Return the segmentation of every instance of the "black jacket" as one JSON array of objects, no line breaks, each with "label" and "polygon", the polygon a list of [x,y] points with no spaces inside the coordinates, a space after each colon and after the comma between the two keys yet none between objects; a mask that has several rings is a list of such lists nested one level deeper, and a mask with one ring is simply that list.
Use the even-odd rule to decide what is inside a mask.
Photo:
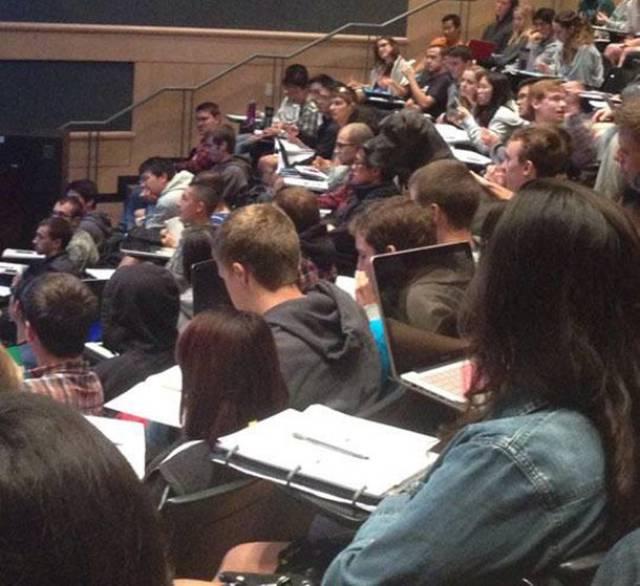
[{"label": "black jacket", "polygon": [[95,370],[102,382],[106,401],[110,400],[150,376],[167,369],[175,364],[174,351],[177,338],[177,322],[179,310],[179,292],[173,276],[164,268],[147,262],[134,266],[122,267],[116,271],[105,287],[102,306],[103,341],[107,348],[121,355],[97,364]]}]

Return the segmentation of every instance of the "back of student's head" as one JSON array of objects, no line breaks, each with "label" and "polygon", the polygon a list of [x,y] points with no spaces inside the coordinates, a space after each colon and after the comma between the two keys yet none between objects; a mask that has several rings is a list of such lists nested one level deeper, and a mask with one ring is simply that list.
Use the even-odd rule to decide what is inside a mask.
[{"label": "back of student's head", "polygon": [[177,323],[179,311],[179,291],[174,278],[170,272],[164,268],[150,263],[142,263],[137,265],[121,267],[113,275],[104,288],[102,310],[103,340],[107,348],[120,353],[133,349],[141,349],[147,351],[153,351],[173,349],[177,338]]},{"label": "back of student's head", "polygon": [[416,202],[425,207],[435,204],[444,212],[450,225],[457,229],[469,229],[484,193],[482,188],[462,162],[451,159],[445,159],[431,163],[417,170],[411,177],[409,181],[409,189],[411,196]]},{"label": "back of student's head", "polygon": [[306,88],[309,83],[308,69],[303,65],[299,64],[292,64],[286,68],[282,81],[282,85],[287,86],[293,86],[301,88]]},{"label": "back of student's head", "polygon": [[300,245],[294,224],[284,212],[272,204],[257,204],[241,208],[233,212],[217,231],[214,255],[218,263],[228,267],[234,263],[239,263],[249,270],[259,284],[270,291],[274,291],[281,287],[297,282],[300,259]]},{"label": "back of student's head", "polygon": [[206,132],[204,136],[204,140],[209,143],[217,145],[225,144],[227,153],[232,153],[235,151],[236,139],[235,134],[232,128],[225,124],[224,124]]},{"label": "back of student's head", "polygon": [[473,59],[473,55],[470,49],[465,45],[459,45],[448,48],[445,52],[445,57],[458,58],[466,63],[470,63]]},{"label": "back of student's head", "polygon": [[638,373],[640,369],[640,308],[638,304],[640,285],[640,240],[634,227],[619,206],[584,187],[565,181],[545,179],[531,182],[508,204],[481,259],[472,288],[467,330],[474,342],[478,369],[474,388],[487,391],[485,397],[492,405],[504,393],[525,389],[552,404],[581,411],[594,422],[600,433],[607,459],[607,483],[611,527],[623,530],[636,521],[640,511],[637,497],[640,472],[636,426],[640,414]]},{"label": "back of student's head", "polygon": [[159,157],[152,157],[142,162],[140,166],[138,172],[141,175],[148,173],[158,177],[164,175],[170,180],[175,174],[175,168],[171,159]]},{"label": "back of student's head", "polygon": [[181,368],[183,379],[182,407],[184,411],[184,432],[189,439],[205,439],[213,443],[217,437],[236,431],[246,426],[251,421],[264,418],[285,408],[288,401],[287,391],[281,374],[274,340],[270,328],[262,318],[256,314],[230,310],[204,311],[195,317],[181,334],[177,347],[177,361]]},{"label": "back of student's head", "polygon": [[48,228],[48,232],[50,240],[60,240],[60,250],[64,251],[73,236],[73,229],[68,221],[61,217],[52,216],[41,221],[38,226],[44,226]]},{"label": "back of student's head", "polygon": [[537,178],[554,177],[566,173],[570,163],[572,149],[571,138],[566,130],[549,125],[540,124],[519,129],[510,136],[510,142],[518,141],[521,143],[520,162],[531,161],[535,168]]},{"label": "back of student's head", "polygon": [[151,504],[130,467],[112,443],[79,414],[64,405],[31,393],[0,393],[0,543],[0,584],[39,586],[77,585],[90,586],[169,586],[170,581],[159,525]]},{"label": "back of student's head", "polygon": [[390,251],[388,247],[393,246],[395,250],[403,250],[436,244],[436,237],[431,215],[427,210],[405,196],[394,196],[382,200],[376,201],[366,207],[364,211],[356,216],[350,225],[350,230],[355,236],[360,235],[377,254]]},{"label": "back of student's head", "polygon": [[293,222],[299,235],[320,222],[320,213],[316,198],[307,189],[299,187],[287,187],[277,192],[273,200],[276,205],[285,212]]},{"label": "back of student's head", "polygon": [[366,124],[361,122],[353,122],[355,123],[350,123],[344,126],[342,130],[348,137],[349,142],[354,146],[361,146],[370,139],[373,138],[374,134],[370,127]]},{"label": "back of student's head", "polygon": [[64,194],[67,196],[79,196],[83,201],[85,205],[94,203],[98,196],[98,192],[97,185],[92,180],[86,179],[80,179],[69,183],[66,187]]},{"label": "back of student's head", "polygon": [[182,236],[183,240],[182,248],[183,256],[183,272],[185,280],[190,284],[192,283],[192,266],[197,263],[212,259],[213,257],[213,249],[214,241],[213,230],[206,227],[202,229],[189,231]]},{"label": "back of student's head", "polygon": [[87,286],[78,278],[66,273],[48,272],[31,281],[20,291],[19,298],[23,318],[37,335],[41,344],[48,352],[57,357],[75,357],[82,353],[91,325],[97,316],[97,300]]},{"label": "back of student's head", "polygon": [[208,215],[213,214],[216,209],[223,201],[224,187],[224,179],[220,173],[206,171],[197,175],[190,184],[192,192],[195,198],[203,203],[206,209]]},{"label": "back of student's head", "polygon": [[309,80],[309,85],[317,84],[330,91],[333,91],[337,82],[334,78],[324,73],[320,73]]}]

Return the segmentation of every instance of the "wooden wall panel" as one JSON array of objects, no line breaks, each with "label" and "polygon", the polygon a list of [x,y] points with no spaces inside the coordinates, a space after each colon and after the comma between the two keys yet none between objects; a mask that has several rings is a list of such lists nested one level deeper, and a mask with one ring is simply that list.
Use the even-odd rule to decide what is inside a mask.
[{"label": "wooden wall panel", "polygon": [[[0,45],[0,59],[133,61],[134,65],[134,100],[140,100],[165,86],[194,86],[255,52],[285,54],[316,39],[318,35],[303,33],[267,33],[260,31],[244,31],[125,26],[73,25],[21,23],[0,23],[0,32],[4,42]],[[207,99],[218,102],[224,111],[243,113],[249,99],[256,99],[260,106],[277,103],[280,97],[278,85],[284,62],[279,62],[275,69],[273,60],[261,59],[231,74],[224,80],[195,92],[192,99],[180,93],[163,93],[134,111],[131,133],[117,133],[114,140],[105,132],[98,151],[98,184],[102,191],[114,193],[118,174],[134,173],[141,161],[152,155],[182,156],[196,139],[194,131],[182,137],[183,116],[191,117],[191,106]],[[341,79],[362,78],[370,62],[369,40],[365,37],[343,35],[329,43],[310,50],[298,59],[309,67],[312,74],[324,71]],[[85,176],[89,154],[86,139],[82,133],[74,133],[71,140],[69,176],[73,179]]]},{"label": "wooden wall panel", "polygon": [[[0,59],[106,61],[130,61],[135,63],[134,82],[134,99],[139,101],[164,86],[193,86],[254,53],[264,52],[286,54],[319,37],[313,33],[298,33],[130,26],[83,25],[0,22]],[[143,159],[156,154],[174,156],[185,154],[196,139],[193,128],[186,128],[186,136],[182,136],[183,116],[189,116],[192,105],[207,100],[217,101],[224,111],[242,113],[250,99],[256,99],[261,109],[266,104],[277,104],[280,97],[278,83],[285,61],[274,64],[273,60],[261,59],[214,84],[197,91],[188,99],[177,93],[163,94],[134,111],[131,133],[117,133],[100,145],[97,180],[102,191],[115,192],[117,174],[134,173]],[[449,12],[460,13],[470,32],[469,37],[479,37],[485,26],[494,18],[494,0],[476,0],[463,4],[450,0],[444,0],[435,6],[417,13],[407,20],[407,39],[401,39],[405,57],[421,56],[429,39],[439,33],[441,16]],[[343,35],[328,43],[310,50],[294,60],[307,64],[312,75],[324,71],[342,80],[356,79],[364,80],[371,65],[370,36]],[[87,141],[82,134],[74,134],[71,143],[69,176],[77,179],[87,173]],[[553,4],[556,9],[571,8],[574,1],[556,0]],[[425,0],[409,0],[409,9],[420,5]],[[549,4],[545,2],[534,2],[534,6]]]}]

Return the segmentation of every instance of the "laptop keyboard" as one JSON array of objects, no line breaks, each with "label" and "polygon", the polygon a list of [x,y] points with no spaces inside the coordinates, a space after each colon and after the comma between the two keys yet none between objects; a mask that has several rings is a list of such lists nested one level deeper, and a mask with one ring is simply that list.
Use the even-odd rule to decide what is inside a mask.
[{"label": "laptop keyboard", "polygon": [[465,360],[441,367],[420,372],[409,372],[404,374],[401,378],[414,385],[425,390],[430,390],[438,392],[444,396],[448,395],[450,400],[463,404],[466,400],[464,396],[470,385],[473,368],[471,362]]},{"label": "laptop keyboard", "polygon": [[424,384],[432,387],[435,386],[455,395],[462,395],[469,384],[465,385],[464,368],[462,365],[457,365],[449,369],[423,372],[419,376],[420,381]]}]

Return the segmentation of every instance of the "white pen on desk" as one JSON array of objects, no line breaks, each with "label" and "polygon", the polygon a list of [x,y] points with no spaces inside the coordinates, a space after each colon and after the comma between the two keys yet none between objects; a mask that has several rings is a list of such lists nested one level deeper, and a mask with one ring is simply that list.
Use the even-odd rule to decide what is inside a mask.
[{"label": "white pen on desk", "polygon": [[329,443],[318,439],[307,436],[297,432],[295,432],[291,435],[296,439],[314,444],[352,457],[365,460],[369,460],[368,456],[355,452],[349,450]]}]

